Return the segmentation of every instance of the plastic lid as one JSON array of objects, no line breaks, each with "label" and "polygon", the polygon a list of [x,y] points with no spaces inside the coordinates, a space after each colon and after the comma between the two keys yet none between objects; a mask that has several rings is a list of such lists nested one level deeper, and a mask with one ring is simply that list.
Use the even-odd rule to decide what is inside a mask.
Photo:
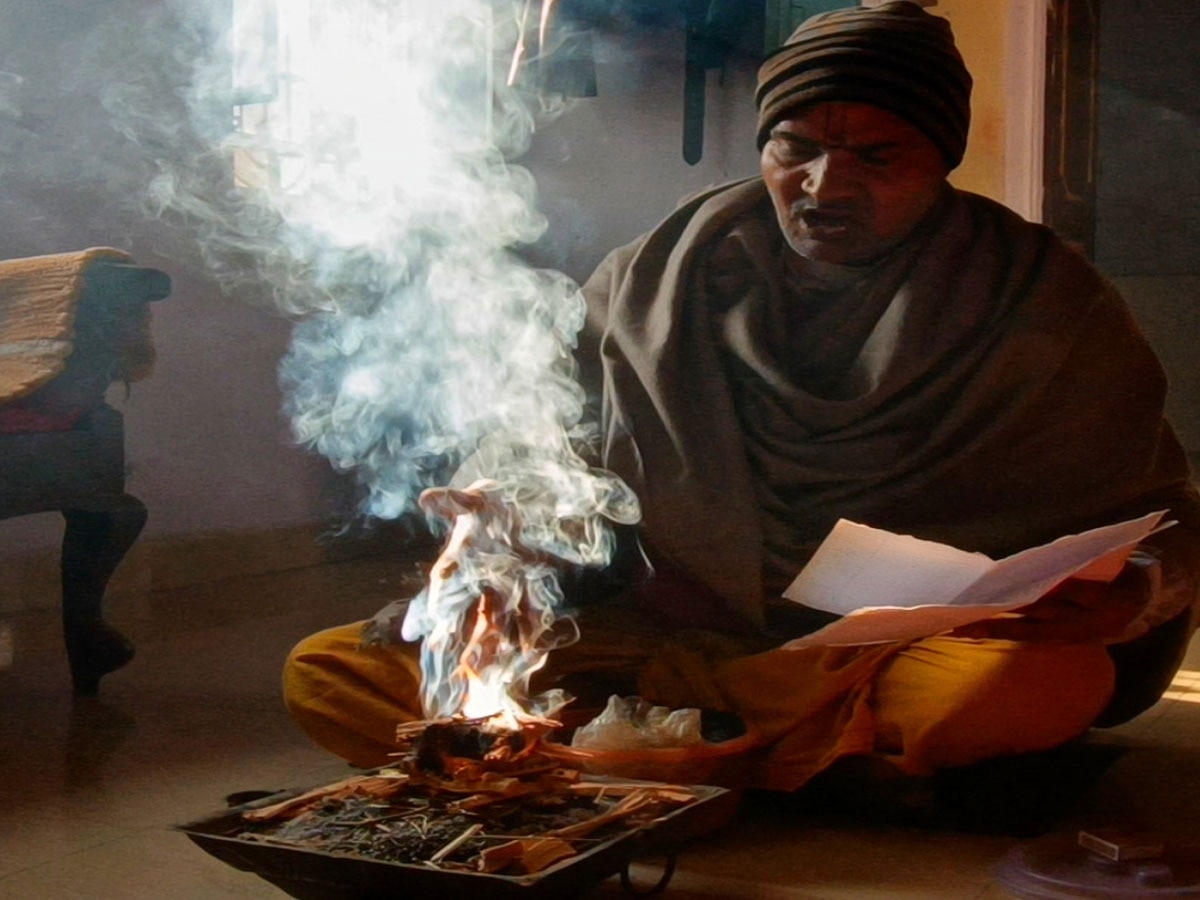
[{"label": "plastic lid", "polygon": [[1195,851],[1166,846],[1157,857],[1114,860],[1084,848],[1074,835],[1058,836],[1013,848],[998,865],[994,873],[998,884],[1015,896],[1024,900],[1151,900],[1158,898],[1200,898],[1200,858]]}]

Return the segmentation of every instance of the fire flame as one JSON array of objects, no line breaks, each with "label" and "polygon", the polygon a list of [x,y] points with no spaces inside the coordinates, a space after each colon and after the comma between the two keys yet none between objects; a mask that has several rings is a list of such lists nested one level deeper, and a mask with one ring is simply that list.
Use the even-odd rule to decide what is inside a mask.
[{"label": "fire flame", "polygon": [[550,716],[568,700],[561,692],[549,692],[536,698],[529,698],[529,679],[545,665],[551,650],[577,640],[578,631],[572,619],[559,613],[563,601],[552,559],[522,542],[524,515],[496,482],[482,480],[463,490],[441,488],[424,491],[420,500],[422,507],[453,522],[452,530],[432,570],[425,591],[409,605],[402,632],[406,640],[421,639],[422,697],[425,712],[430,718],[459,715],[471,718],[498,717],[513,728],[530,716]]}]

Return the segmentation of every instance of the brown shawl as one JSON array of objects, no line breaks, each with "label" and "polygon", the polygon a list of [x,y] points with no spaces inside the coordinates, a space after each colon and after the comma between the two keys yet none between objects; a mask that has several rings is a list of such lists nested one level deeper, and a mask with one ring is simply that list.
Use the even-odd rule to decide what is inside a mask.
[{"label": "brown shawl", "polygon": [[1188,528],[1200,528],[1200,502],[1190,484],[1186,458],[1162,414],[1166,385],[1162,369],[1115,290],[1050,232],[983,198],[954,191],[917,234],[836,301],[843,307],[824,320],[834,346],[830,372],[818,379],[806,358],[822,346],[811,333],[780,343],[776,311],[805,301],[785,272],[787,255],[761,178],[712,189],[686,202],[655,230],[609,256],[585,286],[590,318],[583,351],[598,350],[603,382],[604,464],[628,481],[644,502],[643,536],[651,555],[716,593],[742,618],[761,625],[764,595],[775,596],[778,584],[764,585],[764,508],[772,507],[771,530],[785,518],[794,575],[839,517],[1000,556],[1068,533],[1165,506]]}]

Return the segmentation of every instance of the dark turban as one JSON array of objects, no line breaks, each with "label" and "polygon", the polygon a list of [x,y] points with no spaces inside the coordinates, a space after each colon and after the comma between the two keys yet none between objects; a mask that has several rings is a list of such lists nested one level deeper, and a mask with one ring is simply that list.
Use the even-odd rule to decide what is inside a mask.
[{"label": "dark turban", "polygon": [[972,80],[956,47],[949,22],[906,0],[876,7],[847,9],[817,15],[803,22],[780,49],[766,59],[759,70],[757,93],[759,149],[768,141],[770,129],[787,114],[804,105],[828,101],[861,102],[881,107],[908,121],[929,136],[940,149],[952,169],[961,162],[967,140]]}]

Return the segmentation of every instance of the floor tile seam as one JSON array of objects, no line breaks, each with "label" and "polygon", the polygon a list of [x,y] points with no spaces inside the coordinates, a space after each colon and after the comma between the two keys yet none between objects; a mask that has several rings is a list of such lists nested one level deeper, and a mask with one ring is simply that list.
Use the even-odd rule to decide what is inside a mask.
[{"label": "floor tile seam", "polygon": [[[834,891],[837,897],[850,896],[850,891],[858,890],[862,885],[836,884],[827,878],[816,880],[810,885],[798,885],[794,887],[769,881],[707,873],[688,868],[685,860],[681,859],[679,867],[670,884],[670,889],[687,891],[701,889],[722,888],[730,890],[754,888],[755,894],[729,893],[728,897],[744,897],[753,896],[754,900],[827,900],[829,891]],[[994,883],[989,868],[988,872],[965,877],[954,887],[969,892],[966,896],[975,897],[989,889]],[[916,896],[912,891],[925,891],[927,887],[914,887],[910,889],[903,889],[903,896]],[[946,893],[938,892],[930,897],[948,897]],[[700,896],[727,896],[708,893],[704,893]],[[653,880],[653,874],[649,874],[642,880]],[[638,864],[634,864],[633,873],[636,877]],[[652,873],[657,870],[648,866]],[[984,881],[978,880],[982,874]]]},{"label": "floor tile seam", "polygon": [[1172,680],[1167,689],[1167,693],[1186,693],[1200,691],[1200,674],[1183,677],[1177,677]]},{"label": "floor tile seam", "polygon": [[132,839],[140,829],[129,829],[114,824],[109,826],[128,833],[88,843],[77,847],[68,852],[58,854],[39,862],[34,863],[0,874],[0,887],[3,887],[5,881],[13,877],[29,873],[50,866],[61,866],[65,861],[109,845]]},{"label": "floor tile seam", "polygon": [[1165,700],[1160,702],[1150,709],[1143,713],[1132,722],[1133,729],[1132,733],[1144,738],[1148,736],[1150,732],[1166,713],[1168,707],[1176,701]]},{"label": "floor tile seam", "polygon": [[[730,898],[751,896],[756,900],[819,900],[820,896],[803,887],[794,888],[751,879],[709,874],[688,870],[682,861],[669,883],[667,892],[680,891],[704,898],[715,897]],[[641,882],[655,881],[659,873],[659,867],[635,863],[630,868],[630,875]],[[720,889],[722,893],[713,893],[713,888]],[[753,890],[753,894],[744,893],[748,889]],[[819,890],[820,884],[815,886]]]}]

